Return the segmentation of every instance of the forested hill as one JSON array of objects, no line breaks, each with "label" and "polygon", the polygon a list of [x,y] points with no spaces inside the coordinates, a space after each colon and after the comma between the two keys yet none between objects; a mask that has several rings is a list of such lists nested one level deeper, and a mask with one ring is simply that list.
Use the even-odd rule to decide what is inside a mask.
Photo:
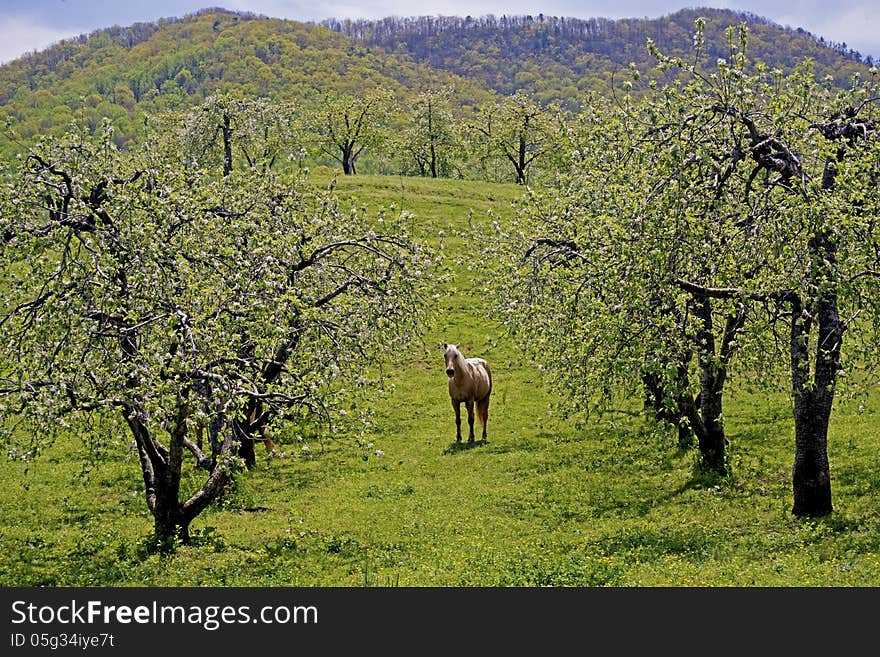
[{"label": "forested hill", "polygon": [[[144,113],[194,106],[216,91],[296,102],[306,108],[325,92],[333,90],[356,93],[375,87],[389,88],[402,100],[418,91],[443,85],[455,86],[457,103],[465,109],[485,102],[492,94],[526,90],[542,101],[555,101],[575,110],[587,92],[608,93],[612,73],[635,62],[645,69],[653,65],[645,43],[651,37],[667,53],[685,55],[691,48],[694,18],[705,15],[709,59],[725,55],[723,29],[746,20],[751,26],[750,56],[786,70],[806,56],[819,62],[819,75],[830,74],[841,83],[866,65],[840,44],[827,44],[803,31],[782,28],[757,17],[720,10],[685,10],[658,20],[583,20],[544,17],[420,18],[354,22],[330,21],[318,25],[209,8],[189,16],[123,27],[116,26],[68,40],[0,67],[0,121],[10,120],[22,141],[64,129],[74,118],[94,128],[106,116],[116,123],[116,137],[121,146],[137,135]],[[0,152],[8,148],[0,138]]]},{"label": "forested hill", "polygon": [[120,146],[138,133],[144,114],[192,107],[219,90],[243,97],[264,97],[308,106],[329,91],[355,94],[377,87],[391,90],[399,99],[430,86],[453,85],[462,104],[477,105],[491,95],[474,82],[414,61],[411,57],[360,44],[323,26],[220,10],[206,10],[183,18],[109,28],[68,40],[0,67],[0,122],[9,117],[22,140],[64,128],[74,119],[95,128],[106,116],[114,121]]},{"label": "forested hill", "polygon": [[417,61],[476,80],[499,93],[509,94],[523,88],[544,101],[557,101],[569,106],[587,89],[607,94],[612,73],[635,62],[643,71],[654,63],[645,44],[651,38],[665,54],[686,57],[691,54],[694,23],[699,16],[706,19],[706,61],[710,63],[730,55],[724,34],[727,27],[745,22],[750,27],[747,53],[751,59],[787,70],[809,56],[817,62],[819,76],[829,75],[844,85],[853,73],[874,62],[841,43],[828,42],[803,30],[783,27],[753,14],[716,9],[685,9],[660,19],[582,19],[542,16],[514,16],[389,18],[377,21],[325,21],[324,25],[361,43],[408,55]]}]

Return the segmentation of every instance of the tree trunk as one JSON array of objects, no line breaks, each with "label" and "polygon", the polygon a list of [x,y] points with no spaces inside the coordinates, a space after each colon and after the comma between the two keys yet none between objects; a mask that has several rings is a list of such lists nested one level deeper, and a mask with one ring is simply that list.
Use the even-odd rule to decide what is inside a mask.
[{"label": "tree trunk", "polygon": [[792,471],[792,481],[794,501],[792,511],[793,515],[818,517],[828,514],[832,511],[829,462],[827,456],[827,433],[833,396],[827,389],[818,390],[818,379],[811,382],[809,362],[808,340],[811,327],[811,320],[804,310],[799,299],[794,299],[792,303],[791,338],[790,342],[792,382],[794,401],[793,412],[795,432],[795,453]]},{"label": "tree trunk", "polygon": [[694,440],[694,433],[689,418],[695,410],[694,402],[687,390],[687,359],[679,364],[677,380],[673,386],[676,390],[676,394],[671,394],[657,375],[649,373],[643,374],[642,379],[646,394],[646,408],[651,410],[656,421],[665,421],[676,427],[678,432],[678,444],[681,449],[692,447]]},{"label": "tree trunk", "polygon": [[[264,412],[262,403],[250,398],[244,412],[244,418],[235,420],[232,424],[233,436],[240,442],[239,455],[245,462],[248,468],[253,468],[256,464],[256,460],[253,435],[259,433],[263,441],[267,440],[266,428],[273,417],[271,410]],[[297,314],[290,321],[289,328],[291,336],[289,340],[281,344],[274,353],[272,361],[265,366],[260,373],[260,381],[262,386],[268,386],[275,382],[284,370],[285,365],[300,343],[300,319]],[[274,443],[269,440],[270,451],[275,449]]]},{"label": "tree trunk", "polygon": [[697,437],[701,458],[700,466],[703,470],[720,475],[727,474],[725,459],[727,441],[723,424],[723,393],[729,366],[736,348],[736,339],[746,320],[746,307],[740,304],[737,310],[728,316],[718,345],[714,331],[711,298],[705,293],[696,291],[691,305],[694,315],[699,321],[699,327],[695,336],[700,374],[700,390],[695,400],[689,391],[689,367],[692,357],[690,352],[680,354],[677,364],[675,380],[665,383],[655,375],[646,372],[642,377],[648,398],[647,405],[653,405],[655,417],[669,421],[678,426],[680,447],[692,444],[693,436]]},{"label": "tree trunk", "polygon": [[526,140],[524,135],[521,135],[519,139],[518,159],[516,163],[515,163],[517,175],[517,183],[525,185],[526,183]]},{"label": "tree trunk", "polygon": [[236,420],[233,424],[233,431],[240,442],[238,453],[249,469],[254,468],[256,464],[255,443],[248,429],[246,421],[244,422]]},{"label": "tree trunk", "polygon": [[[827,445],[827,438],[845,327],[839,316],[837,289],[837,246],[828,232],[819,232],[808,241],[808,249],[811,260],[809,272],[809,290],[813,293],[818,331],[812,381],[810,375],[808,348],[812,319],[796,295],[792,297],[791,352],[791,366],[794,401],[795,453],[792,473],[793,499],[792,514],[799,516],[821,517],[833,511]],[[832,159],[828,159],[823,174],[822,189],[827,192],[834,188],[838,164]],[[839,151],[837,159],[843,158],[844,152]]]},{"label": "tree trunk", "polygon": [[[691,419],[697,415],[695,403],[690,391],[689,376],[689,369],[694,353],[689,349],[676,349],[677,354],[674,380],[668,381],[646,369],[641,376],[646,394],[646,408],[652,408],[656,421],[665,421],[675,426],[678,431],[678,444],[681,449],[690,448],[694,444],[695,428]],[[649,303],[650,312],[660,311],[663,307],[660,297],[655,297]],[[681,314],[673,309],[666,309],[663,314],[671,314],[678,323],[682,320]],[[673,346],[670,341],[664,348],[669,349]]]},{"label": "tree trunk", "polygon": [[169,452],[153,439],[144,420],[145,414],[129,407],[124,410],[123,414],[134,436],[142,468],[147,505],[154,518],[155,538],[157,546],[162,552],[173,549],[178,522],[179,503],[178,499],[179,483],[179,473],[176,484],[168,472]]},{"label": "tree trunk", "polygon": [[430,158],[430,169],[432,178],[437,178],[437,159],[435,145],[435,137],[433,127],[433,105],[429,100],[428,105],[428,134]]},{"label": "tree trunk", "polygon": [[232,139],[231,118],[228,113],[224,113],[223,119],[222,134],[224,149],[224,177],[227,177],[231,173],[233,168],[232,151]]},{"label": "tree trunk", "polygon": [[188,529],[189,521],[184,522],[180,509],[180,502],[176,490],[170,490],[160,485],[156,492],[156,505],[153,510],[155,537],[158,550],[166,552],[174,549],[175,539],[180,538],[185,544],[189,539]]},{"label": "tree trunk", "polygon": [[151,435],[145,420],[147,414],[131,406],[124,408],[123,415],[134,435],[140,459],[145,487],[147,505],[154,518],[154,526],[156,547],[163,552],[173,551],[177,538],[185,544],[190,540],[189,529],[190,522],[219,495],[229,480],[229,476],[221,462],[222,456],[228,453],[231,447],[231,438],[227,436],[219,450],[220,459],[216,459],[207,481],[190,499],[182,504],[180,496],[181,469],[187,425],[186,404],[181,404],[171,432],[170,449],[166,449]]},{"label": "tree trunk", "polygon": [[340,146],[341,154],[342,152],[341,162],[343,169],[344,175],[356,175],[355,162],[358,156],[354,149],[354,144],[345,144]]},{"label": "tree trunk", "polygon": [[816,400],[811,392],[802,392],[795,397],[794,408],[795,432],[795,457],[792,471],[794,499],[792,514],[799,516],[819,517],[830,514],[833,510],[830,480],[830,469],[827,453],[827,433],[830,416],[830,406]]},{"label": "tree trunk", "polygon": [[[716,387],[714,382],[710,379],[703,382],[701,386],[700,403],[700,413],[703,423],[704,431],[698,434],[698,442],[701,455],[701,466],[706,470],[721,475],[726,474],[725,453],[726,440],[725,433],[721,419],[722,413],[722,391]],[[701,379],[706,377],[705,370]]]},{"label": "tree trunk", "polygon": [[[694,312],[701,322],[697,335],[700,370],[700,391],[699,404],[701,423],[701,430],[697,432],[702,467],[708,471],[721,475],[726,474],[725,455],[725,446],[727,442],[722,421],[723,401],[723,390],[726,377],[725,365],[716,354],[716,347],[713,326],[711,300],[707,297],[699,297],[694,304]],[[729,322],[726,331],[730,331]]]},{"label": "tree trunk", "polygon": [[810,278],[818,297],[815,311],[818,327],[816,350],[812,378],[810,374],[808,346],[812,321],[798,299],[792,299],[791,357],[792,382],[794,399],[795,453],[793,468],[793,486],[794,502],[792,511],[793,515],[817,517],[829,514],[833,511],[827,448],[827,437],[835,391],[836,380],[840,365],[840,353],[844,327],[840,319],[836,292],[832,282],[836,280],[836,246],[827,234],[823,233],[812,238],[809,243],[812,264]]},{"label": "tree trunk", "polygon": [[269,453],[273,452],[277,447],[268,435],[268,425],[272,418],[271,410],[265,410],[262,402],[251,400],[247,403],[245,415],[242,419],[233,422],[233,433],[240,442],[239,455],[245,462],[246,466],[250,469],[256,466],[255,446],[256,442],[262,442]]}]

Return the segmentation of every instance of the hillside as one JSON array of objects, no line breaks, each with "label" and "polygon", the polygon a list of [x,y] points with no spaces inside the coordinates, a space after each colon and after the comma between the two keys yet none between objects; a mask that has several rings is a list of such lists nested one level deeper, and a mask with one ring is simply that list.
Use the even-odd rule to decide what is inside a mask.
[{"label": "hillside", "polygon": [[[115,26],[63,42],[0,67],[0,120],[10,120],[22,140],[62,130],[74,118],[96,127],[104,116],[115,120],[117,141],[121,146],[137,138],[144,113],[194,106],[216,90],[297,102],[307,109],[324,90],[359,92],[376,86],[391,89],[401,99],[424,88],[454,84],[458,104],[467,111],[496,93],[507,94],[523,88],[544,101],[557,101],[574,111],[588,92],[608,93],[612,74],[633,61],[646,70],[652,63],[644,42],[650,37],[667,53],[685,55],[690,49],[694,19],[699,15],[707,16],[708,61],[725,55],[723,29],[746,20],[751,28],[750,56],[786,70],[807,56],[817,60],[819,76],[829,74],[843,84],[854,71],[865,68],[855,54],[832,46],[803,31],[783,28],[751,15],[722,10],[684,10],[662,19],[586,20],[543,17],[423,18],[349,22],[331,21],[318,25],[211,9],[184,17],[123,27]],[[0,138],[0,152],[9,152],[10,146]]]},{"label": "hillside", "polygon": [[376,86],[392,90],[398,97],[427,85],[455,84],[462,104],[476,104],[488,94],[469,81],[380,48],[370,48],[320,26],[211,9],[185,18],[120,28],[115,27],[67,41],[0,67],[0,118],[12,118],[18,135],[24,139],[65,128],[74,117],[94,128],[106,116],[115,120],[119,145],[136,137],[144,114],[189,107],[222,90],[245,96],[297,101],[307,105],[328,90],[359,92]]},{"label": "hillside", "polygon": [[539,16],[463,18],[451,17],[397,19],[391,18],[380,21],[325,21],[325,25],[365,45],[378,46],[412,57],[416,61],[475,80],[501,94],[510,94],[522,88],[546,102],[557,101],[574,109],[585,92],[608,93],[613,73],[634,63],[644,72],[655,64],[645,45],[650,37],[665,54],[690,58],[695,19],[706,18],[706,49],[704,62],[710,66],[720,57],[730,57],[724,34],[726,27],[748,23],[750,35],[747,53],[751,59],[788,71],[798,62],[808,57],[816,60],[818,76],[830,75],[844,85],[855,71],[864,70],[860,54],[826,42],[801,29],[785,28],[749,13],[704,8],[682,10],[660,19],[581,19]]}]

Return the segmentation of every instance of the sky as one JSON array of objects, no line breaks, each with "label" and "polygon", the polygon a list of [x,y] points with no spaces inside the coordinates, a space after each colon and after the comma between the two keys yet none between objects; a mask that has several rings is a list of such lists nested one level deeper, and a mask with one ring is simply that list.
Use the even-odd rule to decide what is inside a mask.
[{"label": "sky", "polygon": [[756,0],[702,1],[675,0],[654,2],[638,0],[424,0],[414,4],[411,0],[272,0],[139,0],[132,2],[117,0],[0,0],[0,63],[8,62],[27,52],[42,49],[62,39],[115,25],[126,26],[139,21],[153,21],[165,17],[179,17],[207,7],[219,7],[273,17],[305,21],[319,21],[326,18],[381,18],[391,16],[429,16],[538,15],[589,18],[659,17],[686,7],[708,6],[746,11],[762,16],[784,26],[804,29],[829,41],[846,44],[850,48],[880,60],[880,6],[876,0],[790,0],[782,3]]}]

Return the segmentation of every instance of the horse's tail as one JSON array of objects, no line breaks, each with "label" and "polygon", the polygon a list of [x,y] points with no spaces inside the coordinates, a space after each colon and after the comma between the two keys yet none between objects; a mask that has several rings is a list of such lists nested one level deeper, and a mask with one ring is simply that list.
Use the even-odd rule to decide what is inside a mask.
[{"label": "horse's tail", "polygon": [[476,402],[477,415],[480,422],[485,428],[487,424],[489,404],[490,398],[488,394],[484,398]]},{"label": "horse's tail", "polygon": [[488,382],[488,390],[485,396],[476,403],[478,419],[485,429],[487,424],[489,403],[493,385],[491,369],[488,363],[484,361],[483,365],[486,371]]}]

